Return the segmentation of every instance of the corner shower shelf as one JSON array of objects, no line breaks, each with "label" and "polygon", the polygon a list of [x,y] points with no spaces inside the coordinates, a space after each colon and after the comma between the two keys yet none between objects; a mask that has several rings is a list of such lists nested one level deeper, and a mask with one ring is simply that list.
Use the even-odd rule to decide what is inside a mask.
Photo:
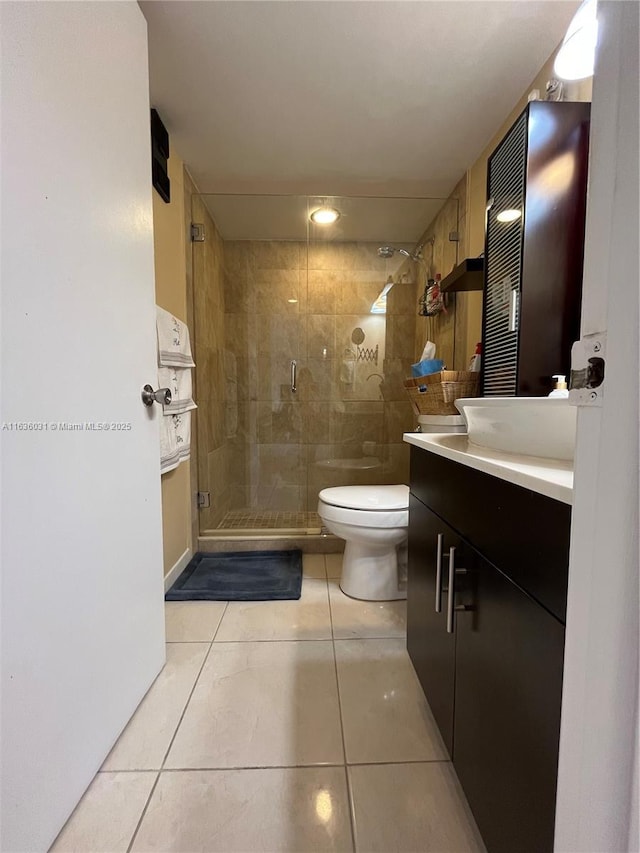
[{"label": "corner shower shelf", "polygon": [[455,267],[441,282],[441,291],[444,293],[479,290],[483,290],[484,278],[484,258],[467,258]]}]

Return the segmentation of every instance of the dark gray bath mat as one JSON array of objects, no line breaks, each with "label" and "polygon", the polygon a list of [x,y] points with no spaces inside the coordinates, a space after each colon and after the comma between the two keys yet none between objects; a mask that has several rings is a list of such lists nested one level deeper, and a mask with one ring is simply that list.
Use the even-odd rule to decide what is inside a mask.
[{"label": "dark gray bath mat", "polygon": [[224,553],[197,553],[164,596],[167,601],[215,600],[230,601],[254,601],[299,599],[301,594],[302,574],[302,552],[298,550],[285,551],[236,552]]}]

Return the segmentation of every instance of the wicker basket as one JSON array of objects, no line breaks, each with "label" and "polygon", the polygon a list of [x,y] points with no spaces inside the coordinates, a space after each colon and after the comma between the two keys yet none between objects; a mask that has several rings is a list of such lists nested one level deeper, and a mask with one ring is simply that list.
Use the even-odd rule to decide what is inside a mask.
[{"label": "wicker basket", "polygon": [[455,399],[478,396],[479,384],[479,372],[442,370],[444,371],[417,378],[413,377],[404,380],[404,386],[409,396],[416,415],[455,415],[460,414],[454,404]]}]

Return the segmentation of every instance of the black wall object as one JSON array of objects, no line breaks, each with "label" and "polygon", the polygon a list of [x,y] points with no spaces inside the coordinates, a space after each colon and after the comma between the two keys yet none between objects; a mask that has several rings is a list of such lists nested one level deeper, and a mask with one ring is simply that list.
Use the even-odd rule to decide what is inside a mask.
[{"label": "black wall object", "polygon": [[170,180],[168,175],[167,162],[170,154],[169,145],[169,135],[156,109],[151,109],[151,130],[152,152],[152,180],[153,186],[166,203],[170,203]]},{"label": "black wall object", "polygon": [[[553,386],[552,374],[570,372],[571,344],[579,339],[589,136],[590,104],[581,102],[533,102],[529,103],[489,159],[487,189],[487,228],[486,232],[482,386],[484,396],[547,395]],[[498,215],[508,209],[520,211],[522,216],[511,222],[499,222]]]}]

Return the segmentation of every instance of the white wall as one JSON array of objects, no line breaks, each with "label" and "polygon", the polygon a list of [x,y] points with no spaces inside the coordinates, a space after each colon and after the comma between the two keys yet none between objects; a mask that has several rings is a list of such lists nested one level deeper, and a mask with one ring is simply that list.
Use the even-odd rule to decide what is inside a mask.
[{"label": "white wall", "polygon": [[593,92],[582,328],[582,335],[607,331],[606,372],[603,408],[579,408],[568,598],[565,665],[556,826],[556,850],[562,853],[609,853],[640,850],[638,834],[638,520],[638,201],[639,5],[635,2],[605,2],[599,3],[600,35]]},{"label": "white wall", "polygon": [[0,3],[2,62],[2,335],[2,422],[125,422],[132,430],[106,432],[46,430],[0,432],[2,443],[2,788],[2,851],[46,851],[163,663],[162,548],[157,414],[142,407],[139,388],[156,377],[146,24],[135,2],[4,3]]}]

